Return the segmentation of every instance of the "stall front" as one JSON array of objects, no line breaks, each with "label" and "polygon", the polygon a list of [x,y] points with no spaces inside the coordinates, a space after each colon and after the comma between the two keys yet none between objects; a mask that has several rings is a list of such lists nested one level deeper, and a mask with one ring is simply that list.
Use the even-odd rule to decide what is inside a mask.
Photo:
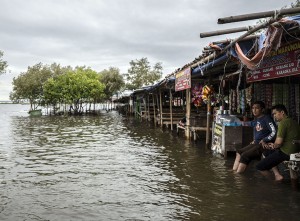
[{"label": "stall front", "polygon": [[[221,82],[225,103],[226,104],[219,107],[213,125],[212,150],[226,157],[228,151],[234,150],[241,147],[252,138],[250,128],[243,127],[239,121],[245,118],[251,118],[251,103],[257,100],[265,101],[267,109],[278,103],[284,104],[288,108],[290,116],[299,122],[299,75],[300,69],[299,64],[300,44],[298,36],[299,34],[299,16],[293,16],[279,21],[273,25],[269,25],[267,31],[259,36],[255,36],[243,41],[240,40],[225,46],[221,44],[217,45],[223,53],[225,48],[227,50],[226,56],[234,57],[239,64],[240,68],[237,72],[239,77],[232,77],[224,72],[221,77]],[[203,67],[200,64],[198,74],[203,72]],[[223,60],[221,55],[215,59]],[[226,80],[226,75],[231,77]],[[221,118],[221,121],[216,120]]]}]

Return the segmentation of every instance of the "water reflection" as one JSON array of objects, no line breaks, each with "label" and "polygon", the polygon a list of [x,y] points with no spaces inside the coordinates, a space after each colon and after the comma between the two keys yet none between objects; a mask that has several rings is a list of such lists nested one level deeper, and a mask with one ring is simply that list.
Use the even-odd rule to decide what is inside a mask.
[{"label": "water reflection", "polygon": [[153,125],[136,120],[124,118],[114,112],[95,117],[47,117],[31,118],[25,115],[0,117],[6,128],[0,130],[8,135],[1,138],[0,167],[0,220],[7,220],[147,220],[235,220],[239,219],[250,220],[259,220],[271,217],[274,220],[293,219],[299,215],[299,193],[291,190],[289,185],[270,182],[256,175],[254,170],[245,175],[236,175],[230,170],[232,161],[214,156],[200,143],[191,143],[166,130],[154,127]]}]

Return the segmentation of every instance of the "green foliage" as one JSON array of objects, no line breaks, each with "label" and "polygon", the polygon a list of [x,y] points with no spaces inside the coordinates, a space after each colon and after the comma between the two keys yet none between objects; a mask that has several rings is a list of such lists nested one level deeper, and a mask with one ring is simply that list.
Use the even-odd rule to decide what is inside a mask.
[{"label": "green foliage", "polygon": [[39,63],[31,67],[28,67],[28,71],[21,73],[18,77],[13,79],[13,91],[10,95],[10,99],[14,101],[25,100],[23,99],[28,99],[31,105],[31,109],[35,109],[39,106],[40,102],[43,92],[43,85],[47,80],[49,78],[53,76],[54,75],[50,67],[42,64],[43,63]]},{"label": "green foliage", "polygon": [[31,105],[31,109],[35,109],[44,102],[44,85],[47,80],[61,75],[73,69],[70,67],[62,67],[58,64],[54,63],[50,65],[43,65],[41,62],[31,67],[29,66],[26,72],[21,73],[19,76],[13,79],[13,90],[10,95],[10,100],[17,102],[21,100],[29,100]]},{"label": "green foliage", "polygon": [[131,61],[130,64],[130,69],[129,67],[128,72],[126,75],[126,79],[128,82],[126,86],[127,88],[131,90],[140,88],[144,86],[152,85],[162,77],[162,68],[163,70],[161,63],[157,63],[153,66],[152,70],[150,64],[147,58],[142,58],[139,60]]},{"label": "green foliage", "polygon": [[120,73],[120,71],[119,69],[114,67],[110,67],[107,71],[106,69],[100,72],[100,81],[105,85],[105,89],[104,91],[107,99],[111,97],[123,88],[125,84],[123,77]]},{"label": "green foliage", "polygon": [[48,79],[44,86],[44,98],[46,103],[54,105],[58,103],[63,103],[72,105],[75,113],[79,113],[81,109],[81,104],[84,102],[88,102],[92,101],[95,102],[103,98],[103,93],[105,86],[99,80],[99,75],[94,71],[89,68],[83,67],[76,67],[75,70],[70,70],[63,74],[53,78]]},{"label": "green foliage", "polygon": [[[54,63],[50,65],[43,65],[41,62],[31,67],[29,66],[26,72],[22,72],[19,76],[13,79],[13,90],[10,95],[10,99],[15,102],[22,100],[29,100],[31,106],[31,110],[35,110],[39,106],[51,105],[55,108],[62,104],[69,104],[75,113],[81,113],[83,110],[83,104],[89,103],[90,104],[100,102],[111,97],[119,91],[124,89],[125,84],[123,76],[118,68],[114,67],[111,67],[98,73],[90,68],[84,67],[76,67],[74,70],[71,66],[62,67],[58,64]],[[142,58],[142,59],[129,62],[131,66],[128,71],[127,78],[129,81],[129,88],[137,89],[143,86],[149,85],[160,79],[162,75],[162,68],[161,63],[157,63],[151,68],[147,58]]]},{"label": "green foliage", "polygon": [[5,72],[8,65],[7,66],[7,62],[2,59],[3,55],[3,53],[4,52],[0,51],[0,74],[6,73]]}]

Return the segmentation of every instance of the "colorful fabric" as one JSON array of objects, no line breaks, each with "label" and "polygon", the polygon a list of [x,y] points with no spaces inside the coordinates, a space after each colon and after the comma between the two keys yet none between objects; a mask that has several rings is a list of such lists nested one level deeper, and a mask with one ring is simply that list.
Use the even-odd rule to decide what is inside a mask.
[{"label": "colorful fabric", "polygon": [[266,39],[264,42],[264,46],[259,52],[255,54],[255,56],[250,59],[244,54],[238,43],[235,44],[235,49],[239,59],[245,65],[251,70],[255,70],[259,65],[263,58],[269,54],[272,50],[276,50],[279,48],[283,31],[283,27],[277,27],[270,25],[266,33]]}]

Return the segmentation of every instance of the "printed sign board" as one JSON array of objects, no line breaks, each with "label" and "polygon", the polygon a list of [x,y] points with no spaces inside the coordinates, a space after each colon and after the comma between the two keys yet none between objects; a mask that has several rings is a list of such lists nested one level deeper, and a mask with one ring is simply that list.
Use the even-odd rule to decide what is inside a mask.
[{"label": "printed sign board", "polygon": [[178,72],[175,76],[175,91],[179,91],[184,90],[190,88],[191,88],[191,69],[190,67]]},{"label": "printed sign board", "polygon": [[218,124],[214,123],[213,127],[212,140],[212,144],[211,149],[212,149],[214,153],[221,154],[223,155],[224,153],[224,151],[222,147],[222,137],[223,129],[221,124]]},{"label": "printed sign board", "polygon": [[257,70],[251,71],[247,79],[247,82],[252,82],[264,80],[277,78],[295,75],[298,75],[300,70],[300,41],[292,44],[284,46],[273,52],[265,58],[263,60]]}]

